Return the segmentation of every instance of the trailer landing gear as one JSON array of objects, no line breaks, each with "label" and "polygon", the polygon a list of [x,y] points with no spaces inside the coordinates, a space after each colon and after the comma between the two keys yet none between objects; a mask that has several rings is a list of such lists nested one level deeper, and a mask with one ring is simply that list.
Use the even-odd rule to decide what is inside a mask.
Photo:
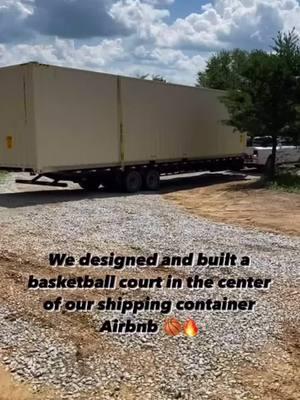
[{"label": "trailer landing gear", "polygon": [[18,183],[32,185],[47,186],[56,187],[60,187],[64,188],[68,187],[67,183],[59,182],[58,181],[58,180],[53,179],[53,181],[52,182],[46,181],[39,181],[40,178],[44,176],[43,175],[39,175],[31,179],[27,179],[29,180],[23,179],[16,179],[15,182]]}]

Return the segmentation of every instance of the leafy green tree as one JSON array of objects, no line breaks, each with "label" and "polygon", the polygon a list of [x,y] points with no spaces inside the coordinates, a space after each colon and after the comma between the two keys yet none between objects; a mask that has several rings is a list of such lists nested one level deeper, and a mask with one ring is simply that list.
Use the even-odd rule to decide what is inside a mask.
[{"label": "leafy green tree", "polygon": [[286,33],[278,32],[270,52],[256,50],[249,52],[237,49],[232,51],[222,51],[211,58],[208,62],[205,71],[198,74],[197,86],[226,90],[227,94],[222,99],[229,111],[229,120],[225,122],[237,130],[255,136],[272,136],[272,154],[268,170],[269,177],[273,178],[275,173],[276,150],[279,136],[292,137],[295,141],[299,140],[300,122],[300,40],[294,29]]},{"label": "leafy green tree", "polygon": [[[245,132],[253,136],[263,136],[268,135],[272,136],[272,154],[268,168],[268,174],[271,179],[275,176],[275,169],[276,151],[279,136],[287,136],[292,137],[299,132],[299,116],[300,82],[295,73],[294,63],[290,63],[290,58],[285,55],[281,55],[276,51],[273,53],[268,53],[261,51],[254,51],[249,54],[247,65],[244,66],[241,72],[241,79],[238,88],[229,90],[222,100],[228,108],[230,119],[226,122],[240,132]],[[294,59],[298,61],[299,55],[293,54]],[[279,51],[283,50],[280,44]]]},{"label": "leafy green tree", "polygon": [[149,74],[141,74],[143,75],[138,74],[137,73],[136,78],[140,79],[145,80],[149,77]]},{"label": "leafy green tree", "polygon": [[295,97],[295,106],[297,113],[297,117],[286,126],[285,135],[291,137],[295,144],[300,144],[300,119],[299,115],[300,111],[299,85],[300,81],[300,39],[296,32],[294,27],[292,30],[286,33],[278,32],[277,37],[273,39],[275,44],[271,47],[274,52],[280,59],[285,60],[286,66],[289,70],[291,75],[295,81],[295,87],[296,93],[294,93]]},{"label": "leafy green tree", "polygon": [[198,73],[198,76],[196,86],[224,90],[232,89],[238,87],[240,82],[241,76],[241,70],[247,62],[248,56],[248,52],[238,49],[231,51],[223,51],[211,57],[208,62],[205,71]]},{"label": "leafy green tree", "polygon": [[300,73],[299,68],[299,37],[295,31],[295,27],[292,30],[286,33],[282,32],[278,32],[277,37],[273,39],[274,45],[270,47],[276,55],[285,59],[290,68],[296,72]]},{"label": "leafy green tree", "polygon": [[137,75],[136,77],[139,79],[145,80],[148,79],[155,81],[159,81],[165,83],[167,83],[167,80],[162,76],[157,74],[157,75],[154,74],[150,76],[149,74],[145,74],[143,75]]},{"label": "leafy green tree", "polygon": [[159,75],[152,75],[152,79],[153,81],[157,81],[165,83],[167,83],[167,81],[163,76]]}]

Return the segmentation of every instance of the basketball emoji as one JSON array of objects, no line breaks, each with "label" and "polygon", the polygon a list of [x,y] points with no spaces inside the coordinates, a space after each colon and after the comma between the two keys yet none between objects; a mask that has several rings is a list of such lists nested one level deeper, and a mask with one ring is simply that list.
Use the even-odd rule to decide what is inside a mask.
[{"label": "basketball emoji", "polygon": [[167,319],[164,324],[164,329],[166,334],[170,336],[174,336],[178,335],[181,331],[182,330],[182,326],[180,322],[177,319],[173,318],[171,319]]},{"label": "basketball emoji", "polygon": [[191,336],[189,337],[197,336],[199,329],[194,320],[189,320],[185,322],[184,325],[183,329],[186,336]]}]

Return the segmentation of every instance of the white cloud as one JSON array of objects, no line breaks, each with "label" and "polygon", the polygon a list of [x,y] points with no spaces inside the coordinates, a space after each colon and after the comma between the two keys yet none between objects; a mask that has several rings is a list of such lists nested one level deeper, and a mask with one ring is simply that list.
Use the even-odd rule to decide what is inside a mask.
[{"label": "white cloud", "polygon": [[208,54],[204,56],[198,55],[189,56],[180,50],[157,48],[153,49],[145,48],[145,46],[140,46],[135,49],[134,54],[133,54],[138,64],[142,65],[144,69],[138,69],[136,74],[141,75],[146,73],[162,75],[170,81],[178,83],[191,84],[195,83],[197,73],[199,70],[204,68]]},{"label": "white cloud", "polygon": [[171,15],[167,9],[163,9],[157,8],[150,4],[142,2],[139,0],[119,0],[113,4],[110,11],[110,15],[117,21],[125,25],[126,27],[135,31],[135,34],[143,36],[142,31],[151,31],[156,25],[161,23],[163,19]]},{"label": "white cloud", "polygon": [[157,33],[156,40],[157,45],[175,48],[214,49],[218,49],[224,47],[242,47],[246,48],[265,47],[270,44],[271,39],[278,30],[283,30],[291,29],[294,25],[300,32],[300,6],[298,0],[216,0],[213,5],[211,2],[203,6],[201,13],[193,13],[183,19],[179,19],[169,26],[162,25]]},{"label": "white cloud", "polygon": [[[66,0],[48,0],[25,0],[0,0],[0,64],[4,65],[34,60],[42,62],[132,75],[149,73],[162,75],[171,81],[194,84],[197,71],[204,67],[205,61],[210,53],[221,48],[267,48],[278,30],[287,30],[295,26],[300,33],[300,6],[298,0],[216,0],[203,6],[198,13],[192,13],[186,17],[171,22],[169,4],[185,0],[88,0],[91,7],[85,12],[84,23],[79,28],[77,22],[65,32],[59,24],[55,13],[68,5]],[[37,5],[51,11],[43,17],[49,22],[48,29],[32,23],[34,14],[38,11]],[[81,1],[75,0],[78,7],[73,13],[72,22],[77,21],[80,14]],[[111,20],[115,21],[113,33],[107,24]],[[100,14],[104,19],[96,18]]]},{"label": "white cloud", "polygon": [[102,41],[99,45],[93,46],[84,45],[76,47],[73,40],[56,39],[53,43],[44,45],[40,44],[28,45],[30,44],[21,44],[12,46],[6,45],[1,45],[0,50],[0,63],[3,65],[9,65],[15,63],[17,58],[18,63],[22,63],[32,61],[80,68],[97,69],[110,65],[110,63],[126,59],[127,55],[124,50],[121,39],[112,40],[106,39]]},{"label": "white cloud", "polygon": [[164,6],[170,5],[174,3],[176,1],[174,0],[142,0],[143,2],[151,4],[151,5]]}]

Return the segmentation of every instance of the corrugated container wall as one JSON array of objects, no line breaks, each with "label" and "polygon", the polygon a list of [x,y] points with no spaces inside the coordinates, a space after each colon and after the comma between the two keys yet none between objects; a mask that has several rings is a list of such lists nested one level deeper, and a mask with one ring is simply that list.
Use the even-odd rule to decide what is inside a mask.
[{"label": "corrugated container wall", "polygon": [[2,68],[0,71],[0,166],[22,168],[36,168],[37,166],[33,109],[33,100],[32,69],[31,65]]},{"label": "corrugated container wall", "polygon": [[62,170],[148,163],[150,161],[172,161],[186,159],[204,159],[239,155],[245,150],[245,138],[221,122],[228,117],[225,108],[218,99],[224,92],[114,76],[112,75],[30,63],[19,66],[0,69],[0,85],[1,89],[0,104],[0,166],[27,168],[42,172]]}]

